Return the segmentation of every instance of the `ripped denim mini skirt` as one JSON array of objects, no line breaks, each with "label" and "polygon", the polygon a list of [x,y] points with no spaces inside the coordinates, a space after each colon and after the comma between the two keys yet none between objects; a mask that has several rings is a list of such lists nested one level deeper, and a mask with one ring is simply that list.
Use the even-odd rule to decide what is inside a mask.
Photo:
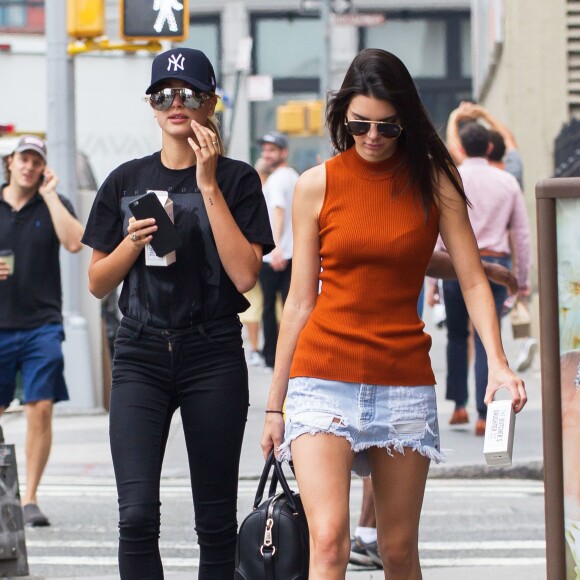
[{"label": "ripped denim mini skirt", "polygon": [[329,433],[348,439],[355,455],[353,471],[361,476],[369,476],[370,464],[367,450],[371,447],[382,447],[391,455],[395,452],[405,453],[405,448],[415,451],[437,462],[445,461],[440,449],[435,386],[383,386],[334,381],[308,377],[297,377],[290,380],[285,407],[286,418],[284,441],[280,448],[280,460],[291,460],[291,442],[303,434]]}]

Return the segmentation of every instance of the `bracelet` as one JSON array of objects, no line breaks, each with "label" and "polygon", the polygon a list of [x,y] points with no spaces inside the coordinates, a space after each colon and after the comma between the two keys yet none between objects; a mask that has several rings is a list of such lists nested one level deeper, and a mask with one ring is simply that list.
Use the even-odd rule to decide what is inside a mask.
[{"label": "bracelet", "polygon": [[265,410],[265,413],[272,413],[284,415],[283,411],[277,410],[267,410],[269,409]]}]

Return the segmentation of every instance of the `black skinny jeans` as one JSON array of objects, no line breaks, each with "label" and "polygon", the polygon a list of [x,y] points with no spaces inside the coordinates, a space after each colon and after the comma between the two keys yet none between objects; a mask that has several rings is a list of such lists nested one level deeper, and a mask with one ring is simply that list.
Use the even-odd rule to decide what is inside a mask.
[{"label": "black skinny jeans", "polygon": [[126,318],[122,320],[116,339],[110,411],[110,440],[119,501],[119,567],[121,580],[162,580],[164,576],[158,545],[160,530],[160,475],[172,414],[180,407],[190,470],[196,529],[200,551],[199,580],[221,580],[233,578],[237,525],[236,513],[239,461],[248,408],[248,376],[242,347],[241,326],[236,316],[198,325],[186,330],[160,330],[145,326]]},{"label": "black skinny jeans", "polygon": [[289,292],[292,264],[292,260],[288,260],[285,270],[279,271],[274,270],[269,263],[264,262],[260,273],[260,280],[263,296],[263,311],[262,320],[264,340],[263,354],[266,366],[274,367],[275,359],[275,354],[278,336],[278,322],[276,308],[278,293],[281,295],[282,304],[284,304]]}]

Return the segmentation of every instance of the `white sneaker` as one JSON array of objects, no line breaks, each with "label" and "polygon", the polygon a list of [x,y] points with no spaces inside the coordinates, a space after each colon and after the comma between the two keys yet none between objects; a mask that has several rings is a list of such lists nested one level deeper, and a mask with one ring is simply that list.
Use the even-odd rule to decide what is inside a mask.
[{"label": "white sneaker", "polygon": [[256,351],[252,351],[249,356],[247,361],[249,366],[253,366],[255,367],[262,366],[264,365],[264,361],[260,354]]},{"label": "white sneaker", "polygon": [[446,324],[446,312],[444,304],[438,303],[433,306],[432,317],[433,322],[437,328],[443,328]]},{"label": "white sneaker", "polygon": [[528,369],[531,365],[538,347],[536,339],[532,338],[528,338],[524,343],[521,349],[516,362],[516,369],[518,372],[522,372]]}]

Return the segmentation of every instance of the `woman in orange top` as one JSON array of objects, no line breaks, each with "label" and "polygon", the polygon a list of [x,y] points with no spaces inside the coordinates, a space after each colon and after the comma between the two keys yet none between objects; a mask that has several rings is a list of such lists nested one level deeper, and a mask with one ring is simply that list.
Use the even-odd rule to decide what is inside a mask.
[{"label": "woman in orange top", "polygon": [[[484,343],[490,363],[486,403],[501,384],[510,387],[515,411],[521,410],[527,399],[523,382],[509,369],[502,347],[493,300],[467,214],[467,201],[450,156],[427,116],[406,66],[394,55],[379,49],[366,49],[353,60],[340,90],[333,95],[327,107],[327,121],[337,156],[303,174],[296,185],[293,210],[295,247],[291,289],[284,309],[261,446],[266,455],[273,447],[280,461],[292,457],[311,535],[310,580],[344,579],[349,556],[349,495],[351,470],[362,475],[372,474],[377,516],[378,540],[386,578],[411,580],[421,578],[418,550],[419,519],[430,460],[441,461],[433,374],[429,357],[430,341],[415,307],[439,231],[448,247],[472,319]],[[280,411],[286,397],[286,426]]]}]

